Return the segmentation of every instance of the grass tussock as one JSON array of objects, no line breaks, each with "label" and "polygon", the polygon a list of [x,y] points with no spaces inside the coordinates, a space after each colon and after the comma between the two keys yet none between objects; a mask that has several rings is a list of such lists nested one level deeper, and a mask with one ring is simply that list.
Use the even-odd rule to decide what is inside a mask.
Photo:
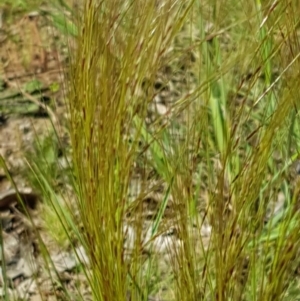
[{"label": "grass tussock", "polygon": [[[71,136],[73,151],[73,158],[78,188],[78,204],[80,215],[84,228],[83,239],[90,258],[92,270],[91,281],[94,300],[125,300],[127,294],[129,273],[140,294],[143,280],[136,279],[138,270],[136,265],[142,255],[136,250],[131,262],[126,262],[124,256],[124,219],[130,178],[138,141],[140,137],[148,103],[152,100],[140,96],[139,90],[146,78],[152,83],[155,75],[162,64],[163,56],[170,45],[174,36],[179,30],[190,7],[190,3],[183,4],[167,1],[161,4],[154,1],[138,2],[108,1],[102,2],[90,1],[85,4],[81,26],[76,45],[76,54],[72,57],[70,94]],[[140,298],[136,292],[132,294],[134,301]],[[129,138],[133,135],[132,142],[129,147]]]},{"label": "grass tussock", "polygon": [[[297,1],[209,1],[149,1],[90,0],[83,3],[82,12],[78,14],[75,43],[71,48],[68,91],[69,122],[72,151],[72,178],[76,195],[76,217],[50,195],[53,207],[66,234],[71,229],[88,254],[91,269],[86,268],[86,275],[92,290],[93,300],[147,300],[152,293],[173,300],[296,300],[299,292],[299,182],[290,172],[298,157],[299,141],[299,24],[300,7]],[[50,191],[51,181],[35,168],[44,192]],[[157,204],[156,212],[146,221],[146,205]],[[154,252],[165,243],[164,255]],[[132,186],[133,179],[138,179],[139,189]],[[74,224],[79,217],[81,229]],[[159,195],[158,202],[152,195]],[[130,196],[136,188],[136,195]]]}]

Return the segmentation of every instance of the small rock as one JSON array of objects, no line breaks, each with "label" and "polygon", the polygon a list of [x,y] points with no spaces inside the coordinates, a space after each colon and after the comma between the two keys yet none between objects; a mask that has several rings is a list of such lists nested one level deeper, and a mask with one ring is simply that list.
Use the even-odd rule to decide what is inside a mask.
[{"label": "small rock", "polygon": [[36,262],[33,258],[29,258],[28,260],[23,259],[25,258],[20,258],[19,263],[18,261],[17,267],[21,272],[22,270],[22,275],[25,277],[30,277],[35,273],[37,272],[38,268],[38,266]]},{"label": "small rock", "polygon": [[74,256],[67,252],[62,252],[58,254],[57,255],[51,256],[56,271],[60,273],[65,271],[69,271],[73,269],[77,266],[77,262],[76,261],[75,256]]},{"label": "small rock", "polygon": [[[2,233],[3,237],[3,243],[5,260],[6,264],[9,264],[16,261],[16,258],[19,251],[19,241],[16,237],[15,235],[6,233],[7,232],[4,232]],[[2,255],[0,252],[0,258],[2,261],[1,255]]]},{"label": "small rock", "polygon": [[160,103],[157,103],[156,105],[156,109],[158,113],[158,114],[163,115],[165,115],[166,114],[168,110],[166,106]]},{"label": "small rock", "polygon": [[14,265],[11,265],[7,267],[6,276],[8,279],[13,280],[15,279],[23,276],[23,271],[21,269],[17,268],[17,264],[12,264]]}]

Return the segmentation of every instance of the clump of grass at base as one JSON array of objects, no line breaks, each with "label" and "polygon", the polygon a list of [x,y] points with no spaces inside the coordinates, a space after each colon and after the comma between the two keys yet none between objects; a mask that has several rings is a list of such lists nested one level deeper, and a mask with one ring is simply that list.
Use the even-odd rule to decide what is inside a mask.
[{"label": "clump of grass at base", "polygon": [[[287,205],[286,214],[279,225],[282,230],[279,235],[278,230],[268,228],[269,234],[269,245],[261,244],[260,240],[265,230],[264,219],[268,205],[271,201],[271,196],[267,195],[265,186],[270,194],[280,188],[280,181],[265,182],[267,178],[274,177],[267,172],[270,165],[275,165],[273,153],[281,152],[283,162],[288,159],[285,154],[290,153],[285,140],[293,134],[290,130],[291,114],[294,110],[294,99],[292,95],[296,86],[284,87],[285,75],[279,64],[280,73],[272,82],[270,73],[276,64],[279,54],[278,49],[272,42],[277,30],[276,25],[291,26],[287,31],[292,30],[293,26],[283,19],[282,11],[285,6],[278,5],[271,17],[271,3],[258,7],[253,3],[239,3],[247,8],[247,13],[239,8],[235,9],[232,1],[226,1],[219,11],[216,3],[210,6],[214,14],[210,20],[206,17],[202,7],[195,13],[198,24],[203,31],[206,22],[211,22],[214,27],[211,40],[206,41],[204,36],[199,48],[199,87],[204,86],[203,90],[199,90],[199,109],[194,119],[190,120],[192,135],[196,141],[201,139],[203,146],[200,163],[208,169],[208,214],[212,228],[212,239],[204,267],[199,267],[196,260],[193,268],[185,250],[181,262],[184,267],[184,259],[189,263],[189,276],[178,277],[178,292],[183,300],[189,300],[181,282],[191,276],[198,278],[198,298],[219,300],[281,300],[288,289],[288,284],[293,275],[290,270],[298,250],[299,241],[297,237],[298,230],[295,221],[299,221],[299,216],[294,212],[295,200]],[[239,29],[241,35],[237,50],[226,49],[226,44],[222,43],[222,39],[226,39],[224,32],[236,37]],[[250,77],[250,86],[238,103],[239,91],[246,83],[245,75],[259,69],[259,76]],[[262,85],[256,97],[251,95],[251,87],[260,81]],[[177,190],[176,199],[186,199],[182,188]],[[256,135],[256,142],[251,145],[249,139]],[[203,269],[202,273],[195,274],[197,267]],[[266,258],[272,262],[272,267],[266,265]],[[178,162],[184,170],[189,168],[181,165],[187,160]],[[240,64],[243,68],[245,73],[237,71]],[[210,169],[213,160],[219,164]],[[296,74],[296,64],[290,68]],[[256,123],[257,127],[251,127],[250,121]],[[286,255],[272,257],[274,253]],[[281,250],[289,249],[288,255]],[[277,237],[272,236],[277,231]],[[279,267],[284,267],[279,273]],[[248,10],[254,13],[249,15]],[[293,241],[288,242],[287,237]]]},{"label": "clump of grass at base", "polygon": [[[80,25],[76,51],[71,60],[69,104],[71,120],[71,138],[73,150],[73,157],[78,194],[78,205],[84,229],[83,237],[91,263],[92,274],[90,280],[94,300],[125,300],[129,290],[132,300],[140,300],[148,297],[140,295],[147,292],[147,287],[143,287],[137,274],[141,253],[136,251],[130,262],[124,260],[124,216],[130,176],[135,152],[141,132],[141,125],[137,127],[130,148],[127,140],[135,126],[134,120],[136,116],[144,121],[148,102],[152,99],[144,99],[137,93],[145,78],[153,79],[162,62],[163,54],[168,48],[176,32],[180,29],[187,11],[190,7],[188,1],[184,6],[175,1],[166,1],[161,4],[154,1],[146,1],[142,3],[138,1],[127,2],[121,1],[90,1],[85,4],[82,21]],[[130,285],[128,278],[129,272],[134,285]]]}]

